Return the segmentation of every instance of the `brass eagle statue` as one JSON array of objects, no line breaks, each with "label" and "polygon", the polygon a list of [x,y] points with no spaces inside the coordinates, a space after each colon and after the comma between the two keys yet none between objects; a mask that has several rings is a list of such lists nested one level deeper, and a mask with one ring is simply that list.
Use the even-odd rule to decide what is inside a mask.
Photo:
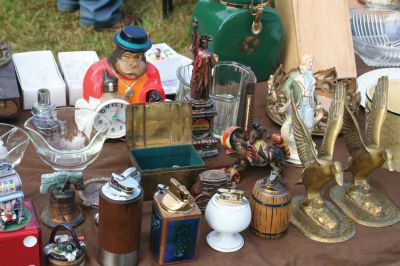
[{"label": "brass eagle statue", "polygon": [[377,168],[386,163],[389,170],[394,171],[392,161],[393,157],[391,151],[380,148],[380,137],[382,126],[386,117],[387,109],[388,83],[388,77],[384,76],[379,79],[374,94],[370,112],[366,120],[366,127],[365,142],[361,134],[361,131],[356,118],[350,108],[346,105],[344,120],[343,133],[347,148],[351,155],[348,165],[345,169],[352,173],[354,180],[353,185],[345,193],[359,205],[363,207],[366,211],[377,214],[382,211],[381,206],[377,206],[373,201],[366,201],[361,195],[370,193],[370,186],[365,178]]},{"label": "brass eagle statue", "polygon": [[335,91],[333,100],[330,107],[328,119],[328,125],[321,146],[318,157],[310,134],[307,128],[299,116],[296,106],[293,99],[293,92],[291,92],[292,118],[292,125],[297,148],[301,162],[305,168],[302,173],[301,182],[305,187],[306,195],[304,199],[300,204],[299,208],[312,220],[321,226],[326,230],[332,230],[336,228],[339,222],[338,218],[326,207],[325,202],[321,194],[321,190],[329,181],[334,180],[341,186],[343,183],[343,171],[341,162],[337,161],[333,161],[333,154],[336,140],[341,130],[343,123],[343,116],[345,101],[345,85],[340,82]]}]

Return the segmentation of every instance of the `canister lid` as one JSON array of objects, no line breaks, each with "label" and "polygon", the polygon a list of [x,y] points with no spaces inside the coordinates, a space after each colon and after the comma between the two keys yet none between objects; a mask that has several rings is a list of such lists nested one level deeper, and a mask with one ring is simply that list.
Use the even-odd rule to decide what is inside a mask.
[{"label": "canister lid", "polygon": [[113,172],[111,180],[102,186],[102,193],[108,198],[112,200],[119,201],[128,201],[136,198],[140,196],[142,188],[141,188],[139,183],[140,181],[140,175],[134,167],[127,169],[123,174],[119,175],[114,173]]},{"label": "canister lid", "polygon": [[243,205],[247,204],[247,200],[244,196],[244,191],[235,189],[233,189],[219,188],[215,196],[215,200],[219,203],[225,205],[230,205],[234,206],[239,205]]},{"label": "canister lid", "polygon": [[272,184],[266,184],[264,181],[264,179],[258,179],[256,183],[257,190],[261,193],[267,195],[283,196],[288,194],[289,192],[287,188],[280,183],[278,182],[276,182]]},{"label": "canister lid", "polygon": [[169,187],[167,189],[163,189],[165,194],[163,196],[161,201],[161,205],[166,211],[175,213],[179,213],[188,212],[194,209],[195,205],[195,201],[189,192],[184,185],[181,185],[179,181],[174,178],[171,178]]}]

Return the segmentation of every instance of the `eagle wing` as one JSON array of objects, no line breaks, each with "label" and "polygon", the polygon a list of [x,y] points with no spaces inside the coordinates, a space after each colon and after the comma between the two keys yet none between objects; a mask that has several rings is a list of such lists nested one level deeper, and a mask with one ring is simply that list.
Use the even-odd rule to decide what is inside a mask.
[{"label": "eagle wing", "polygon": [[379,147],[380,137],[381,131],[384,121],[386,117],[387,110],[388,90],[388,76],[382,76],[377,83],[372,101],[371,108],[366,120],[366,141],[367,145],[373,144]]},{"label": "eagle wing", "polygon": [[365,145],[362,138],[358,122],[356,118],[348,104],[348,103],[345,104],[344,113],[344,117],[342,131],[345,140],[346,146],[351,155],[354,157],[360,152],[367,152]]},{"label": "eagle wing", "polygon": [[346,93],[346,87],[343,82],[339,82],[336,87],[334,94],[333,99],[330,106],[327,127],[322,143],[320,153],[320,157],[324,156],[332,160],[335,145],[337,137],[341,130],[343,125],[343,118],[345,101]]},{"label": "eagle wing", "polygon": [[292,87],[290,90],[292,117],[292,124],[293,132],[296,143],[297,150],[300,158],[301,163],[307,168],[314,163],[319,163],[317,157],[312,139],[310,134],[304,123],[300,118],[295,103],[293,89]]}]

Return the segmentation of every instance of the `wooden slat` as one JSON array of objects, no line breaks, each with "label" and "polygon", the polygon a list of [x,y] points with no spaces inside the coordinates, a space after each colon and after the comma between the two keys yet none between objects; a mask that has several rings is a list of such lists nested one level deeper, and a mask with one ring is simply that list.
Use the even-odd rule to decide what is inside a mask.
[{"label": "wooden slat", "polygon": [[300,64],[301,58],[304,54],[311,54],[315,57],[313,70],[316,71],[336,67],[337,73],[339,78],[353,78],[357,77],[355,59],[349,17],[349,5],[348,0],[280,0],[276,2],[276,10],[282,21],[285,31],[283,55],[284,63],[284,70],[287,72],[296,67]]}]

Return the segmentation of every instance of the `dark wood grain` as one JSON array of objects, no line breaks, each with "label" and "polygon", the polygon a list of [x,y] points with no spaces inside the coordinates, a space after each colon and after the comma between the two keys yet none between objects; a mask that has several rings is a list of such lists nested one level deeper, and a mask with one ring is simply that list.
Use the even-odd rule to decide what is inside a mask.
[{"label": "dark wood grain", "polygon": [[140,199],[134,199],[130,201],[120,202],[111,200],[105,197],[101,191],[100,193],[100,215],[98,237],[99,235],[99,246],[109,252],[117,254],[125,254],[139,249],[140,245],[141,220],[142,214],[142,209],[143,193],[140,197]]}]

